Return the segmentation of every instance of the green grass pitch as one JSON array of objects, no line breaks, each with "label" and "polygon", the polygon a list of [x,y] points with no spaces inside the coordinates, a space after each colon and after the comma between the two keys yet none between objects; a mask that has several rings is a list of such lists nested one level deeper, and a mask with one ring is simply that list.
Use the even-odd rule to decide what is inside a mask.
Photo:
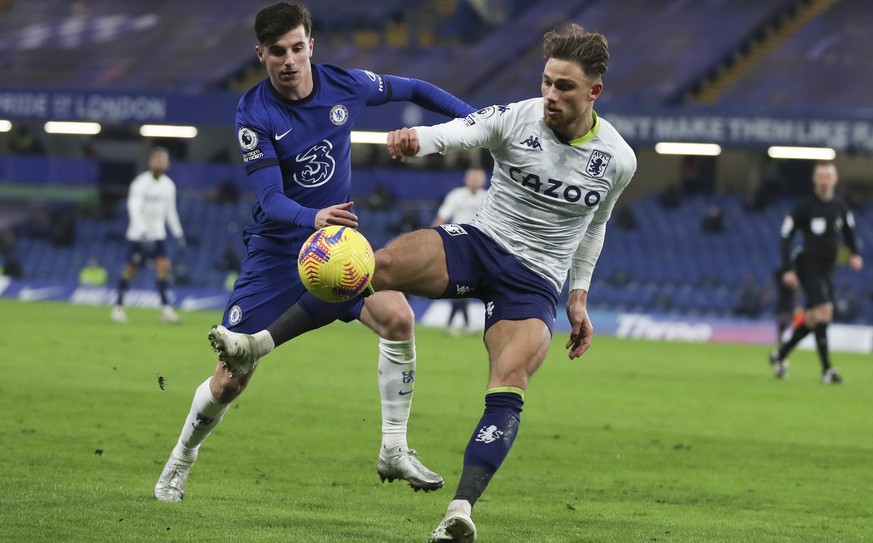
[{"label": "green grass pitch", "polygon": [[[403,483],[381,484],[375,470],[380,431],[378,395],[375,382],[376,336],[358,324],[334,324],[284,346],[264,360],[250,386],[202,448],[182,504],[158,503],[151,490],[177,437],[195,389],[213,370],[215,359],[205,338],[218,313],[186,313],[182,326],[159,325],[157,311],[129,310],[129,325],[110,324],[108,308],[2,300],[0,310],[0,540],[14,542],[222,541],[245,542],[424,542],[441,517],[457,483],[466,442],[481,414],[487,367],[480,337],[451,338],[437,330],[420,328],[417,333],[419,364],[409,439],[428,465],[446,477],[446,488],[431,494],[415,493]],[[529,389],[516,446],[474,510],[481,542],[873,542],[873,400],[873,363],[868,356],[834,354],[847,382],[841,386],[822,386],[814,352],[794,353],[789,381],[772,378],[763,347],[633,341],[599,337],[583,359],[569,362],[562,347],[567,335],[561,333]]]}]

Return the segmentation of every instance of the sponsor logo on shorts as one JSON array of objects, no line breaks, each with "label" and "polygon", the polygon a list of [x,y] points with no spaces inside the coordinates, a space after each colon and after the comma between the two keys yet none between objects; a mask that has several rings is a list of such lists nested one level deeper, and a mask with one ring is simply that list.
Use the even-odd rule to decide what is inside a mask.
[{"label": "sponsor logo on shorts", "polygon": [[493,301],[489,301],[486,305],[486,316],[487,318],[491,318],[493,314],[494,308],[494,303]]},{"label": "sponsor logo on shorts", "polygon": [[448,234],[452,236],[467,235],[467,233],[461,225],[457,224],[444,224],[439,226],[444,229]]}]

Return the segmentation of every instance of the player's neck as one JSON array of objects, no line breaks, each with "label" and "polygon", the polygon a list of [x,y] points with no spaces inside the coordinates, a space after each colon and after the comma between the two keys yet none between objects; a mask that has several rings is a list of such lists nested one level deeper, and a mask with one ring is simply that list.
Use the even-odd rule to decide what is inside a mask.
[{"label": "player's neck", "polygon": [[595,124],[595,119],[592,111],[590,110],[578,118],[580,119],[576,122],[568,126],[567,129],[560,132],[553,130],[553,131],[559,139],[565,143],[568,143],[583,137],[591,131]]}]

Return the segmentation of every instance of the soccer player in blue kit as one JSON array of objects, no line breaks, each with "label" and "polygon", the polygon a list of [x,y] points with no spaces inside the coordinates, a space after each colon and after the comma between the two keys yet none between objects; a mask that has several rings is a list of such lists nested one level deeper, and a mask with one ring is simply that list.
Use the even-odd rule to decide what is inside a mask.
[{"label": "soccer player in blue kit", "polygon": [[[280,2],[262,9],[255,18],[256,52],[269,77],[242,95],[236,115],[236,128],[245,169],[259,200],[253,209],[253,223],[243,230],[248,252],[224,313],[221,330],[252,333],[263,329],[299,300],[304,329],[312,330],[339,319],[347,321],[358,319],[380,336],[378,377],[382,406],[382,443],[376,470],[382,480],[404,479],[416,490],[433,490],[442,487],[444,479],[424,466],[406,442],[406,430],[413,393],[415,369],[414,314],[402,294],[391,291],[379,292],[352,306],[323,303],[307,293],[298,276],[296,258],[303,242],[317,229],[329,225],[359,226],[350,201],[351,166],[350,161],[352,125],[363,108],[393,101],[409,101],[452,118],[464,117],[475,109],[443,90],[423,81],[311,63],[314,43],[310,12],[298,3]],[[253,373],[234,375],[221,363],[212,376],[198,387],[180,436],[155,487],[153,496],[162,501],[182,501],[189,473],[204,439],[217,427],[234,399],[243,392]]]},{"label": "soccer player in blue kit", "polygon": [[[615,128],[594,111],[594,103],[602,94],[609,53],[605,37],[572,24],[565,32],[550,31],[543,36],[544,67],[541,82],[541,97],[484,108],[466,117],[434,126],[406,128],[389,132],[387,143],[392,158],[415,157],[477,147],[488,149],[494,160],[491,187],[480,210],[469,223],[447,224],[402,235],[377,252],[372,285],[377,294],[388,288],[431,298],[477,297],[485,303],[485,342],[490,366],[483,413],[467,443],[457,490],[442,519],[429,537],[429,543],[470,543],[478,537],[471,511],[509,453],[517,437],[528,384],[550,350],[559,296],[566,282],[569,290],[566,312],[572,330],[565,345],[572,360],[586,353],[592,341],[593,327],[587,311],[588,288],[606,236],[606,225],[619,197],[631,181],[637,166],[636,155]],[[278,346],[299,326],[298,308],[292,308],[275,323],[252,336],[232,332],[222,333],[217,344],[227,365],[242,375],[270,351],[261,349],[262,338],[272,336]]]}]

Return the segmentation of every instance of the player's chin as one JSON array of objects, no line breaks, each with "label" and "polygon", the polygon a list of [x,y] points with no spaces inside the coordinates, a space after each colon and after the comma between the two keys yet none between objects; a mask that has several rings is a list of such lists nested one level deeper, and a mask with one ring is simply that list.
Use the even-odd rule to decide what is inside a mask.
[{"label": "player's chin", "polygon": [[561,126],[560,114],[558,113],[546,111],[544,117],[544,121],[547,127],[553,130],[560,128]]}]

